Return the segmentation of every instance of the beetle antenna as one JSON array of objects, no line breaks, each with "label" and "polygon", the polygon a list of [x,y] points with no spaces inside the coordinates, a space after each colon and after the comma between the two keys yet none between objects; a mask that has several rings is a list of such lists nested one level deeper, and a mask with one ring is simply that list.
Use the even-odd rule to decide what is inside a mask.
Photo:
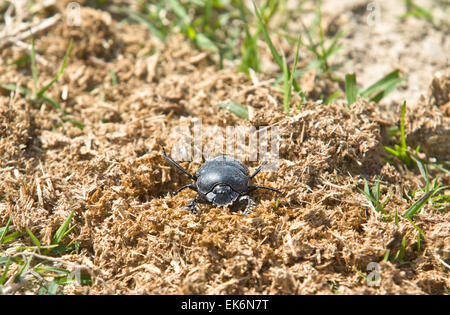
[{"label": "beetle antenna", "polygon": [[197,180],[197,176],[194,175],[190,173],[185,169],[177,163],[170,157],[166,154],[165,148],[162,142],[163,141],[160,141],[160,145],[161,145],[163,151],[162,155],[174,166],[181,171],[187,175],[192,179],[195,181]]},{"label": "beetle antenna", "polygon": [[253,179],[262,169],[267,163],[267,161],[264,161],[255,171],[250,177],[250,179]]}]

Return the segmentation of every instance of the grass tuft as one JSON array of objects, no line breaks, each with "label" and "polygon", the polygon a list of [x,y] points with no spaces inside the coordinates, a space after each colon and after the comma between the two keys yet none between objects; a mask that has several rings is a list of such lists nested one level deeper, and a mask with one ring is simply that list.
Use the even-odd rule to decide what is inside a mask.
[{"label": "grass tuft", "polygon": [[[62,293],[60,286],[73,282],[74,278],[73,272],[54,265],[54,261],[59,263],[64,262],[60,259],[51,257],[69,252],[77,248],[77,246],[70,246],[62,243],[63,238],[72,230],[74,226],[69,226],[74,214],[73,210],[54,234],[50,245],[42,245],[42,243],[32,232],[27,226],[26,230],[31,239],[34,246],[23,246],[6,249],[7,256],[0,256],[0,265],[3,270],[0,276],[0,292],[5,290],[10,291],[15,287],[10,285],[6,288],[3,286],[11,281],[7,279],[10,270],[15,270],[15,273],[9,277],[16,282],[30,281],[33,279],[38,282],[35,293],[40,294],[53,294]],[[7,235],[10,230],[11,217],[10,216],[5,227],[0,228],[0,245],[1,245],[13,240],[10,236],[15,233]],[[88,276],[79,274],[75,275],[82,285],[92,285],[92,279]],[[10,268],[13,264],[18,265],[14,269]],[[39,255],[34,252],[26,252],[30,250],[39,252]],[[14,255],[7,255],[13,251]],[[27,251],[17,253],[23,250]]]},{"label": "grass tuft", "polygon": [[372,188],[369,187],[369,183],[365,178],[364,181],[364,190],[361,190],[364,195],[368,201],[370,207],[376,214],[380,213],[387,214],[387,212],[384,208],[384,207],[393,195],[393,192],[382,201],[380,199],[380,181],[378,178],[375,182]]},{"label": "grass tuft", "polygon": [[290,108],[291,92],[293,88],[303,99],[304,95],[300,87],[295,79],[295,74],[299,56],[299,50],[302,43],[300,35],[298,37],[297,42],[296,53],[293,66],[290,71],[283,51],[280,55],[274,45],[270,37],[268,30],[263,21],[261,14],[254,1],[252,1],[259,25],[262,30],[264,37],[266,42],[269,47],[271,54],[275,61],[283,72],[283,80],[284,84],[283,93],[283,107],[285,114],[289,114]]},{"label": "grass tuft", "polygon": [[401,141],[400,145],[395,144],[393,148],[388,147],[384,147],[386,151],[393,155],[402,161],[406,164],[408,168],[412,168],[415,164],[415,160],[412,157],[411,153],[410,153],[406,144],[405,127],[406,104],[406,101],[404,101],[402,106],[401,119],[400,121]]},{"label": "grass tuft", "polygon": [[283,94],[283,106],[284,112],[287,116],[290,111],[290,105],[292,92],[292,88],[294,80],[294,74],[297,67],[298,60],[299,56],[299,50],[301,42],[301,38],[299,35],[297,43],[296,52],[293,65],[290,72],[288,66],[285,56],[284,52],[282,50],[283,70],[284,85]]},{"label": "grass tuft", "polygon": [[[320,73],[330,73],[336,69],[336,67],[332,67],[329,61],[330,57],[334,55],[344,47],[339,41],[340,37],[342,37],[343,32],[337,32],[333,37],[330,44],[326,48],[325,39],[325,35],[322,24],[322,17],[321,4],[322,0],[317,2],[317,7],[315,11],[315,18],[314,23],[308,31],[306,27],[302,22],[301,24],[307,36],[308,44],[304,44],[307,49],[314,54],[318,62],[312,66]],[[313,39],[316,36],[318,36],[318,42]]]},{"label": "grass tuft", "polygon": [[398,69],[396,69],[360,92],[356,85],[356,73],[346,74],[345,79],[345,90],[347,101],[347,105],[349,106],[355,102],[358,95],[363,98],[366,98],[373,102],[378,103],[386,96],[396,88],[405,78],[400,77],[400,73]]},{"label": "grass tuft", "polygon": [[38,82],[38,71],[36,63],[36,59],[35,44],[34,38],[32,38],[31,51],[30,60],[31,58],[31,69],[33,81],[33,90],[31,91],[27,89],[22,87],[18,88],[16,84],[10,84],[0,83],[0,87],[7,90],[12,91],[18,91],[29,99],[31,103],[35,104],[39,104],[46,103],[51,105],[54,109],[62,111],[62,115],[61,119],[64,121],[68,121],[72,123],[79,128],[83,129],[85,125],[81,122],[65,117],[68,113],[62,110],[59,102],[52,98],[45,95],[45,94],[59,79],[67,66],[70,53],[72,49],[73,42],[71,39],[70,41],[64,57],[60,68],[56,75],[52,79],[49,83],[39,89]]},{"label": "grass tuft", "polygon": [[74,210],[73,209],[68,217],[58,229],[54,235],[52,239],[52,244],[54,244],[59,245],[62,240],[75,226],[75,225],[69,228],[69,226],[74,214]]}]

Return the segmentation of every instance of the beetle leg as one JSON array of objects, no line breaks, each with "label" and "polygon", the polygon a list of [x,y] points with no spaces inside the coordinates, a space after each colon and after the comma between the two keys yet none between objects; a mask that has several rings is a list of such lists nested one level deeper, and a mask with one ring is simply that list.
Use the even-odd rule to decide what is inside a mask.
[{"label": "beetle leg", "polygon": [[187,188],[189,188],[195,191],[197,191],[197,187],[195,185],[191,184],[186,184],[188,185],[185,185],[179,188],[174,192],[172,192],[172,195],[176,195],[177,194],[181,191]]},{"label": "beetle leg", "polygon": [[269,187],[260,185],[251,185],[249,186],[248,187],[248,192],[252,191],[256,189],[260,189],[258,188],[264,189],[271,190],[278,193],[281,193],[281,191],[274,188]]},{"label": "beetle leg", "polygon": [[255,208],[256,206],[255,202],[247,195],[246,195],[239,197],[239,198],[238,202],[247,201],[247,205],[244,211],[243,210],[243,215],[246,216],[250,215],[253,211],[252,208]]},{"label": "beetle leg", "polygon": [[186,206],[184,208],[191,211],[193,214],[197,214],[198,213],[195,205],[199,202],[203,203],[207,203],[206,202],[202,197],[198,196],[196,197],[190,201],[190,203]]}]

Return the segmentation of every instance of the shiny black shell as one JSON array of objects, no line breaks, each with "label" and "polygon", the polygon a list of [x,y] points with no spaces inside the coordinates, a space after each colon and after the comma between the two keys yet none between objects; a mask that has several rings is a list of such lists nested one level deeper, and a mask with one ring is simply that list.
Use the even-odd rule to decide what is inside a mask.
[{"label": "shiny black shell", "polygon": [[197,170],[196,174],[197,178],[196,185],[199,193],[205,195],[212,191],[214,187],[220,184],[229,186],[233,190],[241,194],[247,192],[250,180],[249,177],[249,168],[238,160],[224,155],[214,158],[206,162]]}]

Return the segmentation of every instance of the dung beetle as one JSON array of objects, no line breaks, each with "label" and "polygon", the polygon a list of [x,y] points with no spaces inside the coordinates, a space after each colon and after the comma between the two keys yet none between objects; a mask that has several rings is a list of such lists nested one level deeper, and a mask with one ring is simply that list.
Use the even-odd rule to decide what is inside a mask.
[{"label": "dung beetle", "polygon": [[189,188],[199,193],[185,208],[189,209],[195,214],[197,213],[196,206],[197,203],[207,203],[216,206],[226,206],[233,210],[237,209],[241,205],[243,201],[247,201],[247,212],[254,204],[247,194],[252,191],[259,188],[271,190],[278,193],[282,193],[279,190],[269,187],[258,185],[250,185],[251,180],[260,172],[266,163],[264,161],[249,177],[249,169],[241,161],[225,155],[218,156],[204,163],[197,171],[195,175],[190,173],[167,155],[163,144],[161,142],[161,146],[163,151],[162,155],[175,167],[195,181],[195,184],[188,184],[181,187],[173,193],[175,195],[184,189]]}]

